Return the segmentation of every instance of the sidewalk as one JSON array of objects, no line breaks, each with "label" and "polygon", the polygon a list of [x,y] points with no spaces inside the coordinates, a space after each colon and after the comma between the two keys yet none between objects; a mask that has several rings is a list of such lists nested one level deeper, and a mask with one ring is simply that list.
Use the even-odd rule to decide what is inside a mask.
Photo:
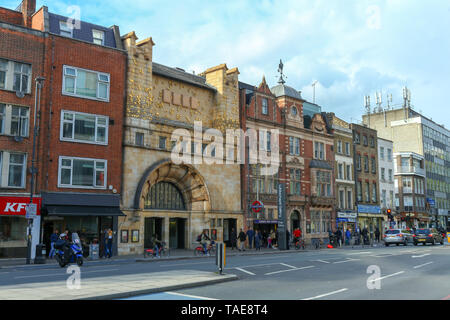
[{"label": "sidewalk", "polygon": [[71,289],[67,287],[67,280],[51,282],[22,284],[7,286],[2,286],[0,292],[0,300],[103,300],[125,298],[133,296],[155,293],[159,292],[170,291],[231,281],[239,279],[236,275],[218,274],[219,273],[188,270],[178,270],[176,271],[114,276],[106,277],[81,279],[80,285],[80,289]]}]

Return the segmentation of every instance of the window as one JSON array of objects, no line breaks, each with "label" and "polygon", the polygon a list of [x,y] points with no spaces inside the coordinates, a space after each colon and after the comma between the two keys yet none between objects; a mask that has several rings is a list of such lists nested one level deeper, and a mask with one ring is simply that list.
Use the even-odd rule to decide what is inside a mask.
[{"label": "window", "polygon": [[392,149],[389,149],[388,147],[387,152],[387,159],[388,161],[392,161]]},{"label": "window", "polygon": [[271,132],[269,131],[267,131],[267,151],[270,152],[271,150]]},{"label": "window", "polygon": [[289,141],[290,153],[292,155],[294,155],[294,137],[289,137]]},{"label": "window", "polygon": [[0,60],[0,89],[5,89],[6,87],[6,77],[8,69],[8,61],[1,59]]},{"label": "window", "polygon": [[79,97],[104,100],[109,100],[110,75],[105,73],[101,73],[93,71],[84,70],[72,67],[64,66],[63,94],[71,95]]},{"label": "window", "polygon": [[387,208],[387,200],[386,196],[387,196],[386,190],[382,190],[381,199],[381,206],[385,208],[386,206]]},{"label": "window", "polygon": [[66,141],[95,143],[102,144],[107,144],[108,130],[108,117],[67,111],[62,111],[61,122],[61,140]]},{"label": "window", "polygon": [[363,142],[364,146],[368,146],[368,140],[366,135],[363,135]]},{"label": "window", "polygon": [[383,160],[384,160],[384,147],[380,147],[380,159]]},{"label": "window", "polygon": [[362,202],[363,199],[362,194],[362,183],[363,182],[359,181],[357,183],[357,200],[358,202]]},{"label": "window", "polygon": [[370,136],[370,145],[371,147],[375,147],[375,140],[373,136]]},{"label": "window", "polygon": [[344,190],[340,190],[339,193],[339,208],[341,209],[345,209],[345,199]]},{"label": "window", "polygon": [[[167,138],[165,137],[160,136],[159,139],[159,149],[161,149],[165,150],[166,148],[166,144]],[[184,151],[184,148],[183,149]]]},{"label": "window", "polygon": [[181,192],[174,184],[167,182],[159,182],[152,186],[149,191],[145,199],[144,206],[145,209],[154,209],[177,210],[186,210],[185,204],[183,196]]},{"label": "window", "polygon": [[318,159],[323,160],[324,158],[324,145],[323,143],[315,142],[315,147],[314,151],[315,159]]},{"label": "window", "polygon": [[138,146],[144,146],[144,133],[138,132],[136,132],[135,139],[135,144]]},{"label": "window", "polygon": [[357,156],[357,170],[360,171],[361,171],[361,156],[359,153]]},{"label": "window", "polygon": [[343,166],[342,164],[338,164],[338,179],[341,179],[342,181],[343,177]]},{"label": "window", "polygon": [[368,156],[364,156],[364,170],[365,172],[369,172],[369,165]]},{"label": "window", "polygon": [[72,38],[73,36],[73,25],[68,23],[64,21],[60,21],[60,35],[63,36]]},{"label": "window", "polygon": [[300,139],[298,138],[294,138],[295,146],[295,153],[296,155],[300,155]]},{"label": "window", "polygon": [[371,163],[372,173],[376,173],[376,163],[375,158],[372,157],[371,159]]},{"label": "window", "polygon": [[360,144],[360,134],[356,132],[355,132],[354,136],[354,140],[356,144]]},{"label": "window", "polygon": [[326,171],[317,171],[316,174],[316,180],[317,196],[328,197],[329,197],[333,196],[331,188],[331,173]]},{"label": "window", "polygon": [[297,116],[298,112],[296,107],[294,105],[291,109],[291,112],[293,116]]},{"label": "window", "polygon": [[346,155],[350,155],[350,143],[346,142],[345,145],[345,153]]},{"label": "window", "polygon": [[381,168],[381,181],[383,181],[384,183],[385,179],[385,168]]},{"label": "window", "polygon": [[15,136],[28,137],[29,131],[29,107],[22,107],[3,104],[0,104],[0,134]]},{"label": "window", "polygon": [[353,207],[352,196],[352,192],[353,191],[349,190],[347,192],[347,207],[348,209],[352,209]]},{"label": "window", "polygon": [[95,188],[106,189],[107,165],[107,161],[105,160],[87,159],[79,158],[59,157],[59,187],[89,188]]},{"label": "window", "polygon": [[27,64],[18,63],[14,63],[14,73],[13,90],[22,92],[27,93],[29,92],[29,85],[31,73],[31,66]]},{"label": "window", "polygon": [[367,181],[366,183],[366,189],[365,196],[365,200],[367,203],[370,202],[370,185]]},{"label": "window", "polygon": [[[18,153],[9,153],[4,152],[5,156],[5,159],[2,158],[0,162],[7,166],[7,168],[4,168],[6,173],[8,171],[7,187],[14,188],[25,188],[26,164],[26,155]],[[9,156],[9,161],[6,160],[7,156]]]},{"label": "window", "polygon": [[337,151],[338,153],[342,153],[342,141],[339,140],[337,143]]},{"label": "window", "polygon": [[393,170],[391,169],[390,169],[388,171],[388,176],[389,182],[392,182],[393,175],[392,177]]},{"label": "window", "polygon": [[346,168],[347,166],[347,180],[351,181],[352,179],[351,165],[347,165]]},{"label": "window", "polygon": [[299,169],[290,169],[290,193],[293,194],[297,195],[301,195],[301,170]]},{"label": "window", "polygon": [[104,45],[104,37],[105,35],[104,31],[96,30],[92,30],[93,36],[93,43],[99,45]]},{"label": "window", "polygon": [[265,98],[263,98],[262,101],[262,114],[264,115],[268,115],[268,100]]}]

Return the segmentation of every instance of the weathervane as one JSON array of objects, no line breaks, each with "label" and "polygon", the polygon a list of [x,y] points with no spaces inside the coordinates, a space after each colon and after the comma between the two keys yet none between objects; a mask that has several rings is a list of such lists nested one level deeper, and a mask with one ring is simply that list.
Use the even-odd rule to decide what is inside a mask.
[{"label": "weathervane", "polygon": [[281,59],[280,58],[280,62],[279,66],[278,71],[280,74],[280,78],[278,82],[278,83],[283,84],[285,83],[285,81],[283,77],[284,76],[283,71],[284,65]]}]

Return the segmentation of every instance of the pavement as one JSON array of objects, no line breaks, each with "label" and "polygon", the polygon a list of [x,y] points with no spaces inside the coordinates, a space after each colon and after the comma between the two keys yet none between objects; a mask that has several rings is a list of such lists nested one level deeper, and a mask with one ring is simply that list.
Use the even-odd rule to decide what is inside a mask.
[{"label": "pavement", "polygon": [[71,275],[67,280],[47,282],[41,282],[18,284],[6,286],[0,286],[0,300],[104,300],[125,298],[140,295],[201,286],[208,285],[230,281],[239,279],[236,275],[228,274],[221,274],[211,272],[188,270],[171,271],[152,273],[145,273],[105,277],[87,278],[80,282],[78,287]]}]

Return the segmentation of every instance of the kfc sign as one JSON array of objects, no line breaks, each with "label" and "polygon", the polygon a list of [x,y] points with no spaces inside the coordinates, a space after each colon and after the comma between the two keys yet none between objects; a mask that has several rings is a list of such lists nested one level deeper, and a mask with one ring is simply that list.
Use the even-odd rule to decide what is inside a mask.
[{"label": "kfc sign", "polygon": [[[29,197],[0,197],[0,215],[15,215],[26,216],[26,207],[29,203],[30,199]],[[33,204],[37,204],[37,215],[40,215],[41,202],[41,198],[33,198]]]}]

